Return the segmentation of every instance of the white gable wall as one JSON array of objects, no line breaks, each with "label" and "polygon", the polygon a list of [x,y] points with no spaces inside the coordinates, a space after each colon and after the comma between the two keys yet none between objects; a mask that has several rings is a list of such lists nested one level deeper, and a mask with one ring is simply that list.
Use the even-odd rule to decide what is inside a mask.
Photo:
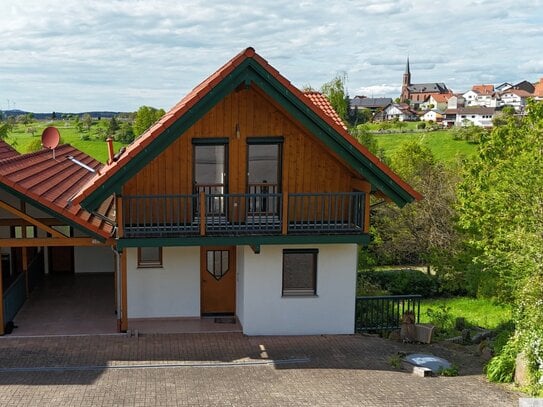
[{"label": "white gable wall", "polygon": [[[260,254],[255,254],[251,248],[246,246],[238,247],[238,251],[243,253],[238,259],[238,270],[240,274],[238,290],[243,293],[238,299],[238,315],[245,335],[295,335],[318,334],[353,334],[354,330],[357,252],[357,244],[331,244],[329,245],[297,245],[281,246],[277,245],[261,246]],[[282,252],[284,248],[294,249],[309,248],[318,248],[317,283],[317,297],[282,297]]]}]

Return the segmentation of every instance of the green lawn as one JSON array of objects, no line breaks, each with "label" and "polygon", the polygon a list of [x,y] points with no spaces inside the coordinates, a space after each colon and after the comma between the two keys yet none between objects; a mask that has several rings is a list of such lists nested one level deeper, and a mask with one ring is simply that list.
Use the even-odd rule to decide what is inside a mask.
[{"label": "green lawn", "polygon": [[[31,144],[41,139],[41,135],[44,128],[50,126],[55,126],[60,132],[62,142],[69,144],[82,151],[103,163],[107,161],[108,155],[107,146],[105,141],[99,140],[93,135],[90,136],[90,140],[83,140],[82,135],[76,131],[75,127],[62,121],[50,122],[35,122],[28,126],[18,124],[10,133],[7,141],[12,144],[15,141],[14,148],[21,153],[27,153]],[[118,142],[114,142],[115,153],[124,145]],[[26,131],[29,126],[35,129],[34,135]]]},{"label": "green lawn", "polygon": [[387,156],[391,156],[396,149],[404,142],[412,140],[418,140],[424,145],[430,148],[437,160],[447,162],[454,162],[460,157],[468,157],[476,153],[476,144],[471,144],[465,141],[459,140],[453,140],[451,133],[447,130],[432,131],[434,132],[410,133],[375,134],[374,136],[381,148],[383,148]]},{"label": "green lawn", "polygon": [[422,323],[429,323],[430,319],[426,312],[429,307],[435,310],[439,309],[440,305],[444,305],[449,308],[448,312],[452,319],[452,323],[458,317],[464,317],[467,323],[476,326],[483,327],[489,329],[494,329],[503,324],[511,320],[511,306],[497,304],[488,299],[478,299],[466,297],[456,297],[447,299],[426,299],[422,301],[420,317]]}]

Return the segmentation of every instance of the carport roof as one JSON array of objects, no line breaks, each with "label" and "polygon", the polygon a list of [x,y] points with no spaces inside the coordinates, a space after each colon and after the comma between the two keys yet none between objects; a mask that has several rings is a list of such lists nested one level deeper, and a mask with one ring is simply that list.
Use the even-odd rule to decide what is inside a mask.
[{"label": "carport roof", "polygon": [[56,147],[54,157],[52,151],[45,149],[34,153],[19,155],[9,158],[0,160],[0,187],[17,196],[21,199],[54,217],[58,218],[79,229],[87,232],[92,236],[103,240],[109,238],[113,231],[113,226],[104,220],[104,216],[114,220],[114,201],[112,196],[105,200],[98,210],[98,215],[89,213],[79,205],[70,203],[69,199],[95,174],[68,158],[71,157],[98,172],[104,166],[99,162],[86,154],[67,144]]}]

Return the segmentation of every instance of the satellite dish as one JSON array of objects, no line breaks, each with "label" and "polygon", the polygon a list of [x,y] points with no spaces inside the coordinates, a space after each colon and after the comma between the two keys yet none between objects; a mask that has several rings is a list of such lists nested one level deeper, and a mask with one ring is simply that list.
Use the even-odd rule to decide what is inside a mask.
[{"label": "satellite dish", "polygon": [[54,150],[58,145],[60,140],[60,134],[57,128],[53,127],[48,127],[44,129],[44,130],[41,137],[42,143],[42,145],[46,148]]}]

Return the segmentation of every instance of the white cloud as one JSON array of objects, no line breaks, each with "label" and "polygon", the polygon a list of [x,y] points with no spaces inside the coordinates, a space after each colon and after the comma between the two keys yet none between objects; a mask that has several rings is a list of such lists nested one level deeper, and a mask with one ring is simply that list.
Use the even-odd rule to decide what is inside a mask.
[{"label": "white cloud", "polygon": [[520,8],[514,0],[470,1],[444,0],[436,6],[434,0],[344,0],[332,2],[319,0],[296,2],[290,0],[216,1],[191,0],[175,1],[102,0],[70,2],[51,0],[16,2],[0,1],[0,108],[7,108],[5,100],[17,101],[17,107],[37,111],[67,111],[96,109],[133,110],[143,104],[169,108],[193,87],[245,47],[251,46],[299,87],[308,84],[317,88],[340,71],[348,72],[348,87],[377,95],[398,96],[406,57],[410,55],[412,73],[414,82],[442,81],[455,90],[469,89],[472,84],[493,78],[498,82],[526,79],[534,81],[543,75],[541,60],[536,58],[543,33],[542,0],[534,0]]},{"label": "white cloud", "polygon": [[395,85],[382,84],[382,85],[363,86],[356,89],[355,95],[359,95],[364,96],[375,98],[384,97],[388,97],[395,98],[399,96],[401,92],[401,86]]}]

